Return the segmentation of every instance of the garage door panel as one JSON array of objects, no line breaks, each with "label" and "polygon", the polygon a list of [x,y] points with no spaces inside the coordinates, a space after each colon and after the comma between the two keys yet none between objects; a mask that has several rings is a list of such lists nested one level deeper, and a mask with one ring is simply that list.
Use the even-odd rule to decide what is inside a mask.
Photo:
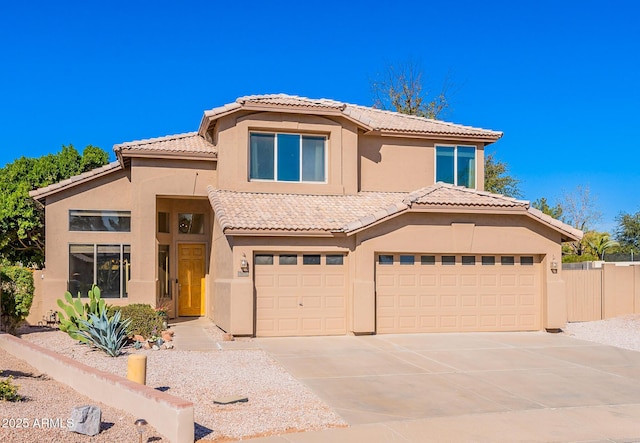
[{"label": "garage door panel", "polygon": [[329,287],[333,287],[344,288],[345,286],[345,275],[343,274],[338,275],[336,274],[329,274],[324,276],[325,280],[325,286]]},{"label": "garage door panel", "polygon": [[410,287],[416,286],[416,279],[417,281],[416,275],[400,275],[399,278],[399,286],[412,286]]},{"label": "garage door panel", "polygon": [[445,275],[440,275],[440,285],[443,286],[456,286],[457,284],[457,276],[455,275],[449,275],[443,274]]},{"label": "garage door panel", "polygon": [[480,286],[486,286],[493,287],[497,286],[497,282],[498,280],[497,275],[493,274],[482,274],[484,275],[480,275]]},{"label": "garage door panel", "polygon": [[436,307],[437,305],[437,297],[434,295],[421,295],[420,298],[420,307],[426,308],[427,307]]},{"label": "garage door panel", "polygon": [[270,309],[274,308],[275,304],[275,298],[270,296],[265,296],[258,300],[256,304],[258,308],[263,309]]},{"label": "garage door panel", "polygon": [[496,295],[482,295],[480,298],[482,308],[483,307],[493,307],[497,306],[497,299],[498,299]]},{"label": "garage door panel", "polygon": [[[455,265],[442,265],[440,255],[434,254],[436,263],[421,264],[420,256],[416,256],[414,265],[399,265],[399,254],[394,254],[393,264],[376,265],[376,329],[378,333],[460,331],[497,331],[540,330],[542,317],[541,272],[540,258],[536,257],[533,265],[521,266],[519,257],[515,257],[514,264],[501,265],[500,256],[496,256],[495,261],[484,265],[480,255],[462,265],[461,256],[456,256]],[[411,285],[413,280],[408,276],[412,274],[415,278],[415,285]]]},{"label": "garage door panel", "polygon": [[320,275],[306,275],[302,276],[302,286],[305,287],[320,287],[322,284],[322,276]]},{"label": "garage door panel", "polygon": [[440,297],[441,304],[440,302],[440,307],[455,307],[458,305],[458,301],[457,296],[453,295],[444,295]]},{"label": "garage door panel", "polygon": [[294,296],[279,296],[275,299],[277,299],[277,307],[279,310],[286,309],[296,309],[298,305],[298,298]]},{"label": "garage door panel", "polygon": [[429,286],[435,286],[437,282],[436,275],[420,275],[419,285],[422,287]]},{"label": "garage door panel", "polygon": [[[273,255],[273,260],[254,261],[254,279],[256,295],[256,336],[292,336],[346,334],[346,260],[342,259],[342,264],[337,264],[334,256],[331,264],[327,265],[326,254],[308,254],[317,257],[305,257],[300,253],[285,252],[259,255]],[[281,264],[278,256],[287,256],[287,262],[292,264]],[[316,259],[320,255],[320,265]],[[291,256],[298,259],[292,261]]]},{"label": "garage door panel", "polygon": [[285,288],[298,287],[299,285],[298,276],[294,274],[295,275],[278,275],[277,278],[277,286],[281,288]]},{"label": "garage door panel", "polygon": [[274,287],[275,285],[275,279],[273,275],[256,275],[255,282],[256,286],[259,286],[263,288]]},{"label": "garage door panel", "polygon": [[344,296],[325,296],[325,304],[326,308],[340,308],[341,310],[345,308],[345,300]]},{"label": "garage door panel", "polygon": [[463,307],[474,307],[478,306],[478,296],[476,295],[469,295],[467,296],[462,296],[462,303],[461,303]]},{"label": "garage door panel", "polygon": [[521,275],[519,276],[519,280],[518,282],[519,286],[528,286],[533,287],[535,284],[535,276],[533,275]]},{"label": "garage door panel", "polygon": [[380,276],[379,280],[378,278],[376,283],[381,287],[394,287],[395,285],[395,276],[393,275],[380,275]]},{"label": "garage door panel", "polygon": [[478,317],[474,315],[462,315],[461,318],[461,325],[463,329],[474,329],[477,327],[478,323]]},{"label": "garage door panel", "polygon": [[398,302],[399,307],[404,308],[413,308],[417,306],[417,299],[416,301],[417,296],[413,295],[400,295],[398,299],[399,304]]},{"label": "garage door panel", "polygon": [[431,330],[437,328],[437,318],[434,314],[430,316],[420,316],[420,321],[419,323],[421,330]]},{"label": "garage door panel", "polygon": [[462,277],[461,275],[461,282],[462,286],[470,286],[475,287],[478,285],[477,276],[473,275],[471,276],[467,275],[463,275]]}]

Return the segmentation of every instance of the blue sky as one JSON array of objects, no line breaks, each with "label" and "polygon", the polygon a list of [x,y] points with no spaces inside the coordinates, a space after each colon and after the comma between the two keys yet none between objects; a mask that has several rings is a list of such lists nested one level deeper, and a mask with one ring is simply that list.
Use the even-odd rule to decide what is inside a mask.
[{"label": "blue sky", "polygon": [[640,3],[632,1],[410,1],[406,2],[344,1],[300,2],[126,1],[3,2],[0,6],[0,166],[24,156],[41,156],[70,143],[80,149],[90,143],[110,151],[115,143],[196,130],[204,110],[228,103],[243,95],[284,92],[316,98],[325,97],[363,105],[372,105],[370,82],[389,65],[413,59],[421,64],[426,74],[425,83],[438,90],[448,73],[456,91],[445,120],[504,131],[504,138],[487,149],[510,165],[511,173],[520,179],[524,198],[534,200],[543,196],[554,201],[580,184],[589,186],[604,217],[599,229],[612,229],[616,213],[640,211],[640,192],[636,192],[639,162],[635,158],[640,100],[640,27],[637,23]]}]

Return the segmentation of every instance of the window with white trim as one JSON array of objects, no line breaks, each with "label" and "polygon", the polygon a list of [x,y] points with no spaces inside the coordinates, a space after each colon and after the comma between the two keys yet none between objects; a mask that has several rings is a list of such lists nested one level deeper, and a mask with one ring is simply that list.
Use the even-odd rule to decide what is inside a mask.
[{"label": "window with white trim", "polygon": [[251,132],[250,137],[249,179],[255,180],[294,182],[326,182],[326,159],[327,153],[325,136],[317,136],[281,133],[265,133]]},{"label": "window with white trim", "polygon": [[436,170],[435,172],[436,182],[442,182],[469,188],[476,188],[476,148],[472,146],[436,146]]}]

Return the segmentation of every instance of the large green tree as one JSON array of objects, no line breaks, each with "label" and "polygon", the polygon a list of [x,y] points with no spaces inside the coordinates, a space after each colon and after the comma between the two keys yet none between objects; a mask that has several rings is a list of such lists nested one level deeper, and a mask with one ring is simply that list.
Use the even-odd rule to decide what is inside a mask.
[{"label": "large green tree", "polygon": [[616,239],[620,245],[621,250],[625,252],[629,252],[633,250],[636,252],[640,251],[640,211],[633,214],[622,212],[616,216],[616,227],[614,233]]},{"label": "large green tree", "polygon": [[59,153],[46,155],[38,158],[22,157],[0,169],[0,259],[7,263],[21,263],[26,266],[42,266],[44,262],[44,209],[29,196],[28,191],[49,185],[90,170],[107,163],[109,158],[108,153],[97,147],[89,145],[84,149],[82,155],[71,145],[63,146]]},{"label": "large green tree", "polygon": [[531,205],[545,214],[557,219],[561,220],[563,212],[562,206],[558,203],[554,206],[548,203],[547,199],[544,197],[542,197],[532,203]]},{"label": "large green tree", "polygon": [[485,191],[503,195],[515,198],[521,197],[521,192],[519,188],[520,181],[508,173],[508,166],[505,162],[497,160],[494,154],[490,153],[485,156],[485,163],[484,174],[485,172],[484,187]]}]

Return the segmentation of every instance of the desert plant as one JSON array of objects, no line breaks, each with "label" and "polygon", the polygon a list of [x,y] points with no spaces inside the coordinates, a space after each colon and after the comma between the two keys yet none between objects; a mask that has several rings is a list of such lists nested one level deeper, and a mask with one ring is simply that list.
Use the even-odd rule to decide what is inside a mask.
[{"label": "desert plant", "polygon": [[17,328],[28,315],[33,299],[34,289],[33,274],[29,269],[17,266],[0,266],[0,324],[4,331],[14,334]]},{"label": "desert plant", "polygon": [[127,329],[131,321],[127,319],[121,320],[121,312],[116,312],[110,319],[107,315],[107,311],[103,310],[99,316],[92,313],[88,314],[89,320],[79,319],[81,327],[77,334],[84,338],[86,342],[100,349],[110,356],[117,357],[127,342],[128,338]]},{"label": "desert plant", "polygon": [[13,383],[13,378],[14,377],[10,376],[4,380],[0,380],[0,400],[9,401],[18,401],[22,398],[19,396],[18,391],[19,386]]},{"label": "desert plant", "polygon": [[81,300],[81,295],[79,292],[75,300],[67,290],[64,295],[65,301],[58,299],[57,304],[64,311],[59,311],[60,329],[76,340],[82,341],[86,343],[86,339],[78,332],[82,329],[82,324],[81,320],[89,321],[89,315],[92,314],[98,317],[107,312],[107,306],[105,302],[101,297],[100,288],[94,284],[87,294],[89,299],[88,303],[83,304]]},{"label": "desert plant", "polygon": [[158,335],[163,328],[163,323],[166,317],[161,315],[148,304],[132,304],[119,308],[123,319],[130,319],[131,321],[128,331],[131,336],[137,334],[149,339],[153,335]]}]

